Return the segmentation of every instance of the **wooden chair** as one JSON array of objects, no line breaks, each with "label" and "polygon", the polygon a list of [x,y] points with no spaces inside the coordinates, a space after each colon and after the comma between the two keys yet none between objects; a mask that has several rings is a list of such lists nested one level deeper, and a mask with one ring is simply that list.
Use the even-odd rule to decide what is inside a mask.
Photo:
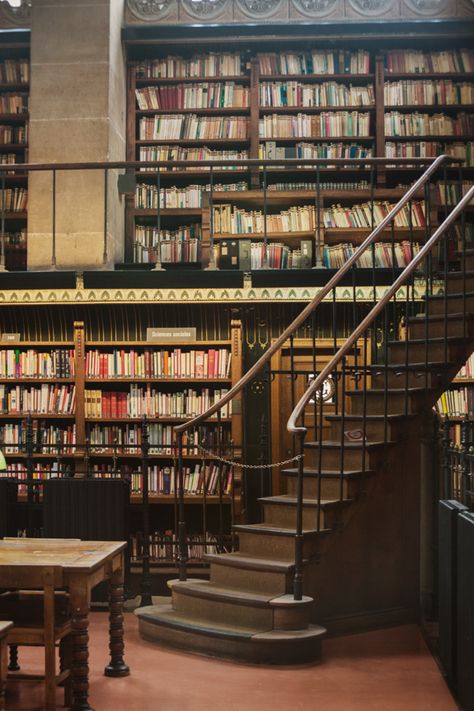
[{"label": "wooden chair", "polygon": [[7,635],[13,626],[13,622],[9,621],[2,621],[0,624],[0,711],[5,711],[6,707],[5,702],[5,690],[7,675],[7,650],[8,652]]},{"label": "wooden chair", "polygon": [[[12,620],[14,625],[9,631],[6,638],[8,644],[14,646],[44,646],[45,668],[45,675],[38,675],[18,673],[8,675],[7,679],[24,680],[32,680],[43,679],[45,683],[45,711],[56,711],[56,685],[65,685],[65,705],[71,705],[71,679],[72,647],[71,618],[69,608],[69,598],[67,594],[57,594],[63,584],[61,566],[44,566],[36,570],[25,566],[13,565],[9,571],[2,572],[1,581],[3,587],[17,590],[0,596],[0,620]],[[61,666],[60,673],[56,675],[56,643],[60,643],[60,652]]]}]

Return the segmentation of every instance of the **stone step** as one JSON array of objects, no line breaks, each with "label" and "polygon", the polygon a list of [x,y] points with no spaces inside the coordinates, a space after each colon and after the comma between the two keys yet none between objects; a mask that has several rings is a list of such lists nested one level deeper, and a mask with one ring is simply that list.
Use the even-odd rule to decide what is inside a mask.
[{"label": "stone step", "polygon": [[[330,434],[330,438],[338,442],[363,441],[364,437],[367,441],[384,441],[384,437],[389,441],[397,441],[401,432],[405,427],[408,418],[410,421],[417,415],[409,415],[406,417],[400,414],[394,414],[388,415],[386,419],[383,415],[346,415],[335,414],[331,415],[325,415],[325,419],[331,424]],[[387,418],[387,426],[384,425]]]},{"label": "stone step", "polygon": [[428,363],[441,362],[441,363],[452,360],[457,361],[465,353],[468,340],[463,338],[448,337],[447,343],[443,337],[434,337],[429,340],[427,347],[425,339],[392,341],[388,342],[389,358],[390,363],[406,363],[408,357],[408,363],[413,362],[425,361],[428,357]]},{"label": "stone step", "polygon": [[340,440],[325,440],[321,442],[315,441],[306,441],[304,445],[305,451],[305,466],[318,466],[325,470],[336,470],[355,469],[374,468],[386,451],[386,447],[394,443],[379,441],[368,442],[356,441],[357,442],[348,441],[344,443],[344,448],[342,448]]},{"label": "stone step", "polygon": [[[336,523],[341,519],[341,509],[348,505],[350,501],[337,499],[320,501],[316,498],[305,497],[303,501],[302,513],[303,521],[303,528],[334,528]],[[296,527],[297,499],[294,495],[287,494],[278,496],[262,497],[257,500],[263,505],[263,514],[264,523],[274,526]]]},{"label": "stone step", "polygon": [[292,590],[294,567],[293,562],[268,559],[254,556],[246,556],[239,552],[225,554],[207,554],[203,556],[204,561],[210,564],[210,580],[217,585],[246,589],[254,589],[263,593],[283,594]]},{"label": "stone step", "polygon": [[295,601],[292,595],[282,594],[263,593],[253,590],[245,590],[219,586],[208,580],[198,580],[186,581],[172,580],[167,583],[172,591],[172,601],[173,609],[201,621],[225,622],[231,618],[234,624],[248,627],[257,626],[268,629],[305,629],[308,625],[313,599],[305,596],[301,601]]},{"label": "stone step", "polygon": [[466,311],[470,313],[474,313],[474,293],[472,290],[464,295],[460,292],[456,293],[450,293],[446,297],[443,294],[430,296],[428,297],[430,314],[454,313],[463,312],[464,310],[463,305],[465,302]]},{"label": "stone step", "polygon": [[[358,496],[364,483],[365,477],[370,477],[374,475],[376,471],[367,469],[364,473],[362,470],[345,470],[341,477],[340,471],[322,471],[319,477],[319,470],[315,468],[304,467],[303,490],[303,496],[340,499],[341,495],[344,499],[356,499]],[[296,496],[298,471],[297,468],[288,468],[281,471],[286,478],[288,494]]]},{"label": "stone step", "polygon": [[445,280],[447,292],[448,294],[461,292],[470,292],[474,290],[474,271],[468,270],[464,272],[461,271],[457,272],[448,272]]},{"label": "stone step", "polygon": [[305,630],[263,630],[257,627],[240,627],[234,624],[213,622],[202,623],[172,609],[171,605],[158,605],[137,609],[135,613],[139,619],[139,631],[142,638],[152,642],[158,642],[204,654],[255,663],[284,664],[291,664],[315,661],[320,660],[321,650],[321,641],[326,633],[325,628],[315,625],[309,625]]},{"label": "stone step", "polygon": [[351,404],[351,414],[359,414],[382,415],[386,413],[392,415],[397,415],[404,414],[406,409],[408,414],[417,414],[427,403],[431,404],[434,391],[423,387],[408,388],[408,390],[402,387],[400,388],[391,388],[387,390],[383,388],[372,388],[366,391],[365,414],[364,411],[364,392],[360,390],[353,390],[347,391],[346,395],[350,398]]},{"label": "stone step", "polygon": [[417,387],[423,387],[436,388],[443,382],[449,379],[450,371],[455,368],[455,362],[450,362],[446,363],[442,362],[425,364],[421,362],[417,363],[412,362],[407,365],[404,363],[395,364],[391,363],[387,364],[372,364],[369,368],[371,374],[371,384],[374,389],[382,389],[386,387],[392,388]]},{"label": "stone step", "polygon": [[474,322],[473,318],[460,312],[447,314],[445,319],[445,314],[430,314],[427,316],[423,314],[408,319],[408,333],[410,339],[421,339],[447,336],[452,337],[461,337],[472,338],[474,335]]},{"label": "stone step", "polygon": [[[294,561],[295,549],[295,527],[288,528],[284,527],[274,527],[261,523],[249,525],[234,525],[233,529],[239,536],[239,550],[246,555],[256,555],[273,559]],[[315,530],[316,529],[303,530],[303,557],[309,560],[318,555],[321,541],[330,531],[329,529]]]}]

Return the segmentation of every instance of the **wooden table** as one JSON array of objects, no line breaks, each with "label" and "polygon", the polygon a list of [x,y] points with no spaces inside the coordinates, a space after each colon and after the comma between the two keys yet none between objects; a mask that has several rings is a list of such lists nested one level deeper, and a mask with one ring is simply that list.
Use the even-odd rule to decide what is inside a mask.
[{"label": "wooden table", "polygon": [[72,666],[73,686],[73,704],[70,711],[93,711],[88,702],[89,688],[88,645],[89,639],[88,630],[89,622],[90,596],[92,588],[104,580],[110,581],[109,634],[110,663],[105,667],[104,674],[108,676],[127,676],[130,668],[124,663],[123,618],[123,578],[124,574],[123,553],[126,546],[125,542],[86,541],[66,539],[17,538],[19,539],[0,540],[0,589],[2,585],[2,572],[7,566],[10,574],[15,565],[38,567],[55,564],[62,567],[65,586],[70,595],[72,612],[73,646],[73,662]]}]

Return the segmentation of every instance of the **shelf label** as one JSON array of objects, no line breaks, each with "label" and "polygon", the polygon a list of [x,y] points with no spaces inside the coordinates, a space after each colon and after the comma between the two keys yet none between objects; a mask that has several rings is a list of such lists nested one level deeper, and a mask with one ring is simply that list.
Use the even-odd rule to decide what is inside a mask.
[{"label": "shelf label", "polygon": [[19,333],[2,333],[1,336],[1,341],[4,342],[17,342],[21,340],[21,334]]},{"label": "shelf label", "polygon": [[147,328],[146,335],[146,340],[152,342],[157,342],[180,343],[191,341],[196,341],[196,327],[183,328],[181,327],[171,328],[151,328]]}]

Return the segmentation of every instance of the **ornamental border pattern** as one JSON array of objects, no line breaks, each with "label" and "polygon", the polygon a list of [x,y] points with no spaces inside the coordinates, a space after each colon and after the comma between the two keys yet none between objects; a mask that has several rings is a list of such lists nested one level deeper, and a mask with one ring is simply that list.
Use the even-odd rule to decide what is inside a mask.
[{"label": "ornamental border pattern", "polygon": [[[275,302],[307,302],[313,299],[322,287],[276,287],[264,288],[245,287],[241,288],[195,288],[191,289],[173,288],[136,289],[127,288],[65,289],[17,290],[0,290],[0,307],[50,305],[107,304],[131,303],[165,304],[196,303],[200,304],[258,302],[262,303]],[[390,286],[376,286],[374,295],[373,288],[369,286],[356,287],[355,300],[368,302],[379,301],[387,292]],[[336,301],[352,302],[354,297],[352,287],[336,287]],[[420,302],[425,292],[424,280],[420,285],[415,284],[413,299]],[[397,299],[406,299],[405,287],[401,287],[397,294]],[[434,286],[434,294],[442,293],[441,284]],[[333,298],[329,295],[323,300],[331,302]]]}]

